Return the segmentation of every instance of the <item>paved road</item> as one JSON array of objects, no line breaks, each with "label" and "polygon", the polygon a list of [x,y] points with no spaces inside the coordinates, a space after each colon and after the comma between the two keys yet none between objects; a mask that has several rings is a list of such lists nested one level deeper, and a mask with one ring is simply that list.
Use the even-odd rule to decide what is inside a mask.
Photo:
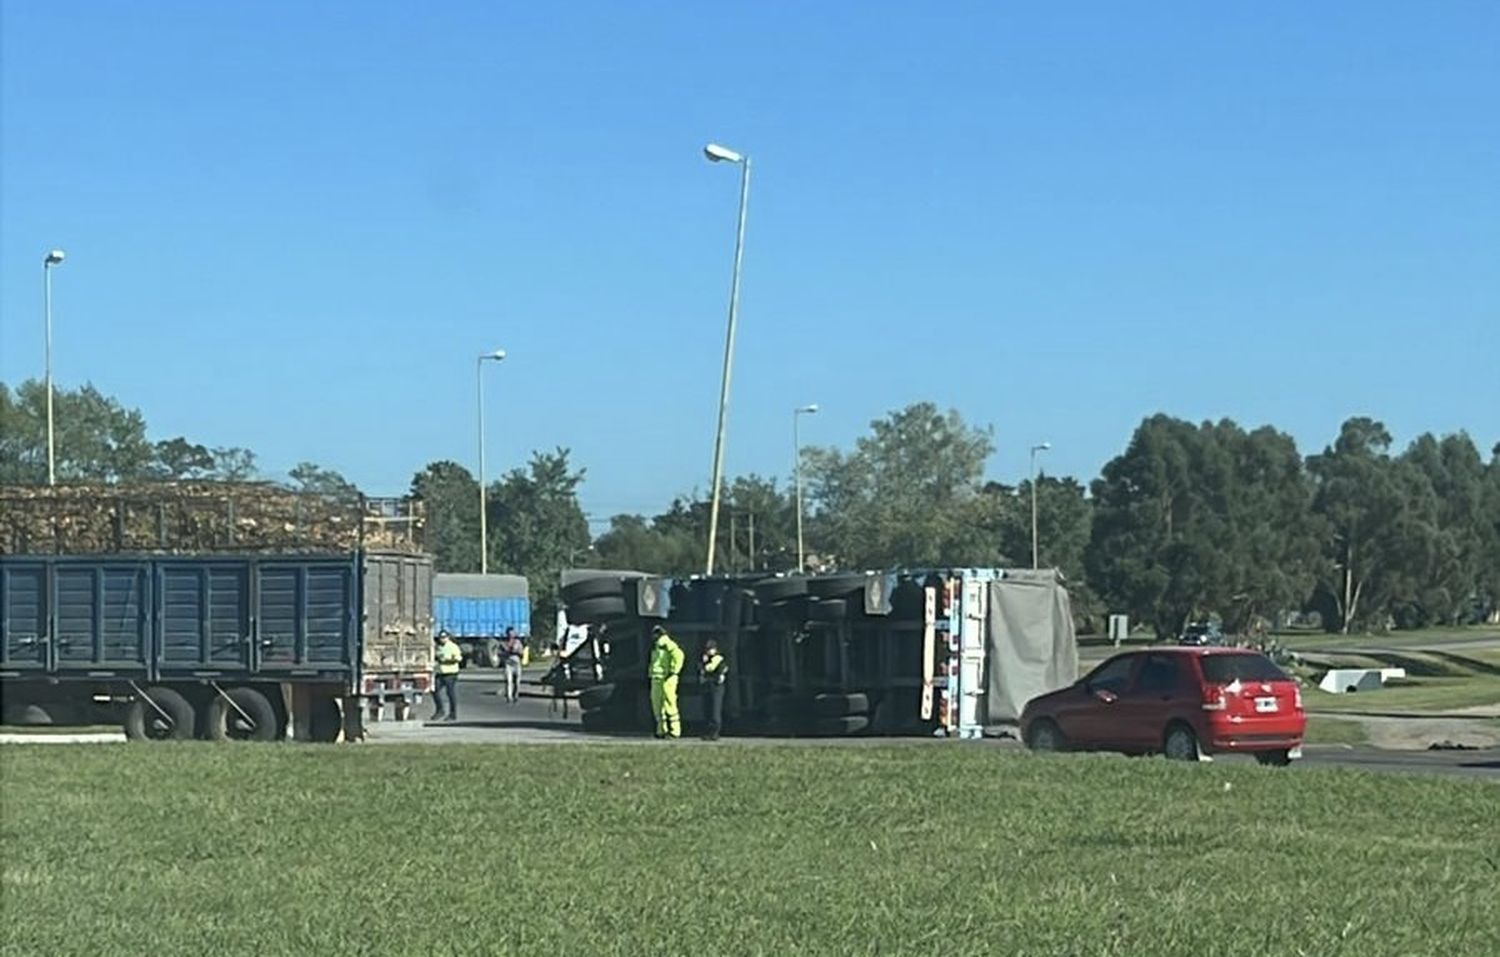
[{"label": "paved road", "polygon": [[[460,678],[459,723],[376,726],[370,730],[372,743],[575,743],[666,746],[645,735],[602,735],[583,732],[574,707],[566,721],[545,697],[527,697],[514,706],[506,704],[498,693],[502,682],[497,671],[466,671]],[[1331,767],[1350,767],[1373,772],[1461,775],[1500,783],[1500,749],[1457,751],[1395,751],[1337,746],[1308,746],[1305,758],[1294,767],[1310,770]],[[922,738],[847,738],[801,739],[733,737],[724,739],[715,746],[743,746],[747,745],[856,747],[880,745],[941,746],[962,744]],[[1018,741],[986,738],[984,746],[1006,749],[1020,748]],[[1249,756],[1225,756],[1217,759],[1221,764],[1251,763]],[[707,746],[695,741],[685,741],[676,746]],[[544,672],[528,671],[527,679],[538,677]]]},{"label": "paved road", "polygon": [[[726,738],[714,745],[688,740],[675,745],[656,742],[647,735],[602,735],[583,732],[575,705],[566,720],[538,686],[527,686],[530,695],[515,705],[507,705],[499,693],[503,679],[499,671],[468,670],[459,678],[459,719],[455,724],[435,724],[422,721],[374,724],[370,729],[371,744],[407,743],[420,744],[469,743],[516,744],[570,743],[609,744],[629,746],[733,747],[758,744],[789,747],[948,746],[973,746],[958,742],[919,738],[830,738],[826,739]],[[1334,746],[1308,746],[1305,759],[1295,766],[1306,772],[1329,767],[1350,767],[1373,772],[1394,773],[1462,775],[1500,784],[1500,749],[1461,751],[1392,751]],[[124,741],[120,734],[57,735],[0,734],[0,743],[45,740],[49,743]],[[987,739],[982,746],[1009,749],[1020,747],[1013,739]],[[1219,757],[1221,763],[1250,762],[1248,756]],[[525,678],[535,681],[545,669],[529,669]],[[431,714],[431,702],[423,702],[419,716],[425,718]]]}]

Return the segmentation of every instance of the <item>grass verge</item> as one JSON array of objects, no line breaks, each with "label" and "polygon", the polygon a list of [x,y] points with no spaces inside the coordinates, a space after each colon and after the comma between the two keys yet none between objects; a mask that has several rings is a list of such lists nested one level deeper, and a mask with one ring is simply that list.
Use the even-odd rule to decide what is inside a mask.
[{"label": "grass verge", "polygon": [[[1075,755],[1044,757],[974,746],[799,748],[680,746],[220,747],[192,744],[137,747],[0,748],[6,793],[0,839],[1,953],[18,955],[87,953],[224,954],[911,954],[1112,955],[1399,954],[1492,955],[1500,951],[1500,832],[1494,828],[1496,792],[1488,783],[1304,768],[1286,770]],[[539,826],[510,826],[541,813]]]}]

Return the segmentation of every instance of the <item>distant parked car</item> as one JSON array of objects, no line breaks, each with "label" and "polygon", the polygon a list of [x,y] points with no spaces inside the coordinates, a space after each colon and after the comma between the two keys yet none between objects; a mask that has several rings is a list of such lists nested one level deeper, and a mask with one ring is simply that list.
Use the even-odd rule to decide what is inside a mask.
[{"label": "distant parked car", "polygon": [[1249,649],[1176,646],[1135,651],[1110,658],[1072,686],[1030,700],[1020,718],[1023,741],[1036,751],[1095,750],[1132,754],[1163,753],[1171,759],[1203,760],[1216,753],[1252,752],[1263,765],[1283,765],[1300,756],[1306,721],[1299,684],[1263,654]]},{"label": "distant parked car", "polygon": [[1222,630],[1217,624],[1210,622],[1191,622],[1184,629],[1178,640],[1179,645],[1203,647],[1224,645],[1224,636]]}]

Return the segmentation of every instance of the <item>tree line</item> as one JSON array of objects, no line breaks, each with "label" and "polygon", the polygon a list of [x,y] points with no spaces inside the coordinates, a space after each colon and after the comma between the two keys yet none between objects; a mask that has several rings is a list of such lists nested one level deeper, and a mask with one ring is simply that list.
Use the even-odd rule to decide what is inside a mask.
[{"label": "tree line", "polygon": [[[1485,458],[1467,434],[1421,435],[1398,452],[1386,427],[1371,418],[1351,418],[1322,451],[1304,456],[1292,437],[1269,426],[1247,430],[1228,419],[1197,424],[1159,414],[1142,421],[1125,448],[1090,482],[1041,474],[1036,483],[1040,563],[1064,574],[1084,628],[1099,628],[1106,613],[1119,612],[1171,636],[1190,618],[1217,616],[1233,632],[1285,625],[1297,617],[1345,632],[1462,623],[1487,618],[1500,608],[1500,445]],[[809,569],[1030,565],[1032,481],[1010,484],[985,480],[985,466],[995,451],[994,434],[930,403],[918,403],[876,420],[851,448],[810,447],[803,450],[805,541]],[[490,482],[485,494],[490,570],[526,575],[540,615],[554,608],[559,569],[585,565],[681,576],[702,572],[708,524],[707,493],[686,490],[657,515],[619,514],[594,538],[578,496],[587,474],[559,447]],[[89,387],[56,394],[57,468],[61,480],[255,479],[257,459],[248,449],[203,446],[182,437],[150,442],[142,415]],[[776,477],[750,474],[725,481],[715,565],[730,573],[788,572],[797,568],[795,489]],[[427,542],[440,571],[479,570],[478,482],[463,464],[438,460],[415,473],[409,491],[427,505]],[[0,483],[28,484],[46,481],[44,400],[41,384],[30,380],[12,391],[0,382]],[[321,494],[356,496],[359,490],[335,471],[304,461],[290,471],[288,485]]]}]

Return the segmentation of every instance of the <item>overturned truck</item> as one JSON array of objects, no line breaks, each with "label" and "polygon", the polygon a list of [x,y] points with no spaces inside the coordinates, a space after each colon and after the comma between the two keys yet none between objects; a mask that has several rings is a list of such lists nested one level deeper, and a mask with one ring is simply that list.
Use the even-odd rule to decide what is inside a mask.
[{"label": "overturned truck", "polygon": [[422,518],[412,501],[316,496],[260,483],[165,482],[126,486],[0,487],[0,708],[7,723],[121,723],[130,738],[152,740],[193,738],[269,740],[284,737],[328,741],[360,736],[365,718],[403,717],[432,684],[432,566],[421,550]]},{"label": "overturned truck", "polygon": [[986,725],[1014,722],[1028,699],[1074,682],[1077,671],[1077,649],[1068,594],[1055,572],[989,569],[940,569],[759,578],[721,577],[677,581],[623,573],[565,574],[561,595],[569,622],[590,624],[597,667],[576,672],[598,677],[598,683],[578,689],[584,727],[601,732],[645,730],[652,727],[646,669],[653,625],[663,624],[688,654],[680,691],[683,719],[689,733],[704,720],[705,687],[696,668],[705,640],[716,639],[731,668],[725,699],[725,733],[790,735],[941,734],[978,738]]}]

